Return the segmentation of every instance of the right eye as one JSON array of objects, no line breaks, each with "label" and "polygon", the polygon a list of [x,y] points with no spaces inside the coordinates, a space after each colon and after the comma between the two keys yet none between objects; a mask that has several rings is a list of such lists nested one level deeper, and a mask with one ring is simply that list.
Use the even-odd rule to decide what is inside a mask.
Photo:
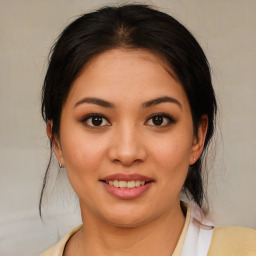
[{"label": "right eye", "polygon": [[103,115],[99,114],[91,114],[87,115],[84,119],[83,117],[82,124],[83,122],[86,126],[93,127],[93,128],[96,127],[110,126],[111,125],[110,123]]}]

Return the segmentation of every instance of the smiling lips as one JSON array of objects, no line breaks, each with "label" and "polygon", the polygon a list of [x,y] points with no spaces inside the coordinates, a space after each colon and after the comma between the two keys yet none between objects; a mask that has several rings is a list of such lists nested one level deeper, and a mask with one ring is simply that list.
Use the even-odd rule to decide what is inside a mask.
[{"label": "smiling lips", "polygon": [[154,180],[148,177],[138,174],[132,174],[128,175],[122,174],[116,174],[105,177],[105,178],[100,180],[103,184],[107,191],[112,195],[118,198],[123,199],[134,199],[140,197],[144,192],[148,190],[152,184],[153,184]]},{"label": "smiling lips", "polygon": [[121,180],[123,181],[113,180],[115,181],[106,181],[106,183],[112,186],[119,188],[131,188],[129,189],[137,187],[144,185],[145,185],[145,181],[136,180],[135,182],[135,180],[131,181],[125,181]]}]

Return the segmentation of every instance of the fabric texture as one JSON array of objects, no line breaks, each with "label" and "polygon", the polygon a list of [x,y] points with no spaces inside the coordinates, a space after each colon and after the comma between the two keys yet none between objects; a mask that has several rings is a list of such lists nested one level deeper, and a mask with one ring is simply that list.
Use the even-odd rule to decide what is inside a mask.
[{"label": "fabric texture", "polygon": [[185,240],[183,245],[181,254],[177,254],[179,255],[184,256],[206,256],[208,252],[211,241],[214,228],[212,223],[208,220],[205,217],[205,216],[202,211],[198,206],[194,204],[195,205],[191,205],[191,211],[189,210],[187,211],[191,212],[191,216],[189,226],[187,230]]},{"label": "fabric texture", "polygon": [[219,227],[215,228],[213,234],[211,244],[209,249],[208,256],[220,256],[224,255],[233,256],[256,256],[256,230],[248,228],[239,227],[235,227],[229,226],[231,227]]}]

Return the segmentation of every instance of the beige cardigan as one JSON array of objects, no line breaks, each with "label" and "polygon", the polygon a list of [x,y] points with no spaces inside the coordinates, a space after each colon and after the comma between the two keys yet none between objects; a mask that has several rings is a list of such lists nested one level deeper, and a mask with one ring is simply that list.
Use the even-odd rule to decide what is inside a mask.
[{"label": "beige cardigan", "polygon": [[[256,230],[240,227],[214,227],[211,243],[208,252],[207,256],[256,256]],[[55,245],[42,254],[40,256],[63,256],[64,249],[66,244],[72,235],[83,226],[81,225],[69,233],[65,236]],[[191,212],[189,206],[187,209],[185,224],[177,245],[174,252],[171,256],[181,256],[183,246],[187,232],[190,221],[191,216]]]}]

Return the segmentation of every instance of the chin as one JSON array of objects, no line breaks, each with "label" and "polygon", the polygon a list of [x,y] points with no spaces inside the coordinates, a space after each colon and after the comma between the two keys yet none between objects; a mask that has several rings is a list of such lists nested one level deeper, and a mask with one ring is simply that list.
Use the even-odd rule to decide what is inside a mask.
[{"label": "chin", "polygon": [[107,213],[104,217],[105,221],[109,224],[113,226],[127,228],[131,228],[138,227],[147,223],[148,222],[152,221],[153,217],[148,215],[148,211],[145,210],[141,211],[133,209],[129,208],[131,209],[122,209],[122,211],[117,211],[113,212],[113,211]]},{"label": "chin", "polygon": [[118,218],[114,218],[107,220],[107,222],[109,225],[121,228],[135,228],[141,226],[145,224],[149,221],[144,218],[142,219],[141,217],[141,219],[137,217],[138,218],[128,218],[124,219],[124,217],[120,218],[116,217]]}]

